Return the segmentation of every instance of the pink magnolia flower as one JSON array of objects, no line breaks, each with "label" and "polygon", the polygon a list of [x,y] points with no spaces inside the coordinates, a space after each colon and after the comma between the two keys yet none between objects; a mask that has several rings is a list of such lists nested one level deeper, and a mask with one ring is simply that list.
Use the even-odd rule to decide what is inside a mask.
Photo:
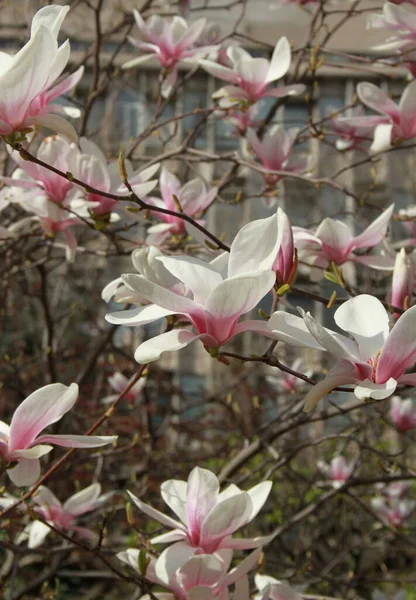
[{"label": "pink magnolia flower", "polygon": [[[107,380],[110,386],[117,394],[110,395],[103,398],[102,402],[107,404],[113,402],[129,385],[134,376],[128,380],[121,372],[116,372],[111,376]],[[141,377],[124,396],[124,401],[134,407],[138,402],[142,392],[146,384],[147,378],[145,377]]]},{"label": "pink magnolia flower", "polygon": [[[38,505],[34,508],[34,512],[48,523],[59,529],[77,534],[92,541],[98,541],[98,536],[87,528],[76,525],[77,519],[83,515],[99,508],[114,494],[112,492],[101,495],[101,484],[95,483],[72,495],[63,505],[48,488],[44,486],[40,486],[33,498],[34,502]],[[42,545],[51,530],[47,525],[40,521],[34,521],[25,528],[25,533],[28,537],[28,548],[36,548]]]},{"label": "pink magnolia flower", "polygon": [[405,432],[416,428],[416,411],[414,407],[413,402],[411,399],[402,400],[399,396],[393,396],[391,403],[391,408],[390,415],[395,426],[400,432]]},{"label": "pink magnolia flower", "polygon": [[401,499],[397,497],[376,497],[371,499],[371,505],[374,510],[391,525],[394,527],[401,528],[405,526],[407,520],[414,510],[416,506],[416,502],[408,500]]},{"label": "pink magnolia flower", "polygon": [[265,58],[253,58],[249,53],[239,46],[232,45],[227,48],[227,56],[231,67],[224,66],[209,60],[200,60],[199,64],[211,75],[232,84],[226,86],[215,92],[213,98],[220,98],[220,106],[226,108],[239,103],[254,103],[264,97],[272,97],[279,98],[291,95],[300,95],[305,89],[305,85],[297,84],[270,89],[269,84],[285,76],[290,67],[291,53],[290,44],[285,36],[277,42],[270,62]]},{"label": "pink magnolia flower", "polygon": [[335,456],[328,465],[322,461],[318,461],[317,465],[319,469],[332,483],[333,487],[340,487],[349,479],[352,474],[354,470],[355,465],[353,462],[349,463],[346,460],[343,456]]},{"label": "pink magnolia flower", "polygon": [[306,260],[314,267],[321,267],[321,269],[316,269],[312,276],[315,278],[323,276],[323,270],[332,262],[339,266],[349,262],[360,263],[376,269],[393,269],[393,263],[390,256],[376,255],[356,255],[354,251],[372,248],[381,242],[385,235],[395,206],[391,205],[378,217],[358,236],[353,236],[347,224],[331,218],[325,218],[314,233],[306,229],[298,227],[293,227],[295,244],[299,251],[299,258]]},{"label": "pink magnolia flower", "polygon": [[205,56],[216,49],[216,45],[198,46],[198,41],[206,26],[206,19],[200,19],[189,25],[183,18],[176,16],[170,20],[153,14],[145,23],[139,12],[135,9],[133,12],[136,23],[145,41],[139,41],[131,37],[128,38],[130,42],[145,54],[127,62],[121,67],[128,70],[154,58],[159,61],[166,74],[161,91],[163,97],[168,97],[177,80],[178,66],[179,62],[193,62],[199,57]]},{"label": "pink magnolia flower", "polygon": [[269,542],[273,536],[250,538],[232,538],[233,533],[251,521],[263,507],[271,490],[272,482],[268,481],[260,483],[247,492],[241,490],[234,484],[219,494],[219,479],[208,470],[195,467],[189,475],[188,482],[176,480],[168,480],[161,485],[161,494],[164,500],[180,519],[179,522],[144,503],[129,492],[130,497],[140,510],[173,530],[155,537],[151,540],[152,544],[186,541],[187,545],[209,554],[224,549],[248,549],[257,547]]},{"label": "pink magnolia flower", "polygon": [[7,95],[3,95],[0,104],[0,136],[10,136],[17,132],[24,132],[35,125],[43,126],[61,133],[70,139],[77,140],[77,135],[74,129],[59,113],[75,116],[79,116],[79,111],[71,108],[65,108],[57,104],[52,104],[53,100],[70,90],[77,84],[83,73],[83,66],[57,84],[54,83],[63,71],[69,58],[70,48],[68,40],[58,48],[57,38],[61,25],[70,7],[51,5],[42,8],[33,17],[31,29],[31,38],[21,50],[13,56],[2,52],[0,62],[0,88],[7,91]]},{"label": "pink magnolia flower", "polygon": [[328,120],[328,124],[331,129],[340,136],[335,143],[337,150],[341,151],[356,150],[367,152],[372,141],[375,127],[381,124],[389,123],[388,117],[378,116],[366,116],[363,106],[357,106],[350,110],[350,115],[341,115],[333,117]]},{"label": "pink magnolia flower", "polygon": [[[415,262],[413,254],[407,254],[405,249],[403,248],[397,253],[393,272],[391,296],[391,306],[407,310],[412,303],[413,299],[413,293],[415,285],[414,279],[415,271]],[[395,312],[393,315],[396,319],[400,317],[400,313]]]},{"label": "pink magnolia flower", "polygon": [[[81,152],[73,156],[71,172],[76,177],[93,188],[105,192],[128,197],[131,193],[121,181],[119,164],[116,160],[107,165],[107,159],[96,144],[82,137],[79,141]],[[137,196],[143,197],[152,191],[157,184],[157,180],[149,180],[159,168],[159,162],[141,171],[133,171],[130,161],[125,160],[125,165],[128,181]],[[117,204],[117,200],[94,193],[87,193],[87,199],[91,203],[91,212],[96,216],[108,216]],[[83,189],[78,192],[83,198],[85,193]]]},{"label": "pink magnolia flower", "polygon": [[[135,250],[132,254],[132,262],[137,272],[145,277],[150,281],[162,287],[181,295],[185,295],[185,288],[182,282],[168,271],[163,264],[158,258],[165,256],[156,246],[150,246]],[[113,298],[115,302],[120,302],[132,304],[149,304],[148,299],[138,293],[133,291],[123,283],[122,277],[119,277],[107,284],[103,290],[101,296],[105,302],[109,302]]]},{"label": "pink magnolia flower", "polygon": [[[232,550],[222,549],[210,554],[205,554],[183,542],[178,542],[164,550],[157,560],[152,556],[146,572],[147,579],[169,590],[173,593],[156,593],[156,597],[162,600],[230,600],[228,586],[235,584],[234,600],[249,600],[249,590],[246,575],[256,565],[261,553],[261,548],[256,549],[249,555],[236,567],[227,572],[230,566],[233,554]],[[139,549],[128,549],[127,551],[118,553],[117,557],[138,572],[138,561]]]},{"label": "pink magnolia flower", "polygon": [[[196,178],[188,182],[182,187],[178,178],[166,169],[162,168],[160,179],[160,189],[162,200],[154,197],[145,198],[147,202],[154,206],[178,212],[178,208],[173,199],[173,194],[177,197],[182,208],[185,214],[189,216],[194,217],[205,211],[214,200],[218,192],[218,188],[214,187],[209,190],[201,178]],[[179,217],[152,211],[152,216],[163,221],[163,223],[152,226],[148,229],[147,244],[156,246],[160,244],[171,235],[181,235],[186,232],[185,221]],[[198,221],[203,224],[205,221]]]},{"label": "pink magnolia flower", "polygon": [[[391,31],[393,35],[382,44],[376,45],[373,49],[386,51],[395,50],[402,52],[406,50],[410,47],[414,47],[416,42],[416,13],[399,5],[404,3],[404,0],[389,1],[384,3],[382,14],[372,14],[367,17],[367,28],[387,30]],[[416,0],[406,0],[410,4],[416,5]]]},{"label": "pink magnolia flower", "polygon": [[365,105],[388,118],[388,122],[377,125],[374,131],[374,139],[370,149],[373,152],[381,152],[400,142],[414,138],[416,134],[416,80],[413,80],[405,89],[398,105],[383,91],[374,84],[367,82],[362,82],[357,85],[357,93],[359,98]]},{"label": "pink magnolia flower", "polygon": [[142,343],[135,352],[136,361],[143,364],[159,359],[163,352],[178,350],[197,340],[201,341],[210,354],[217,357],[219,348],[237,334],[247,331],[255,331],[268,334],[267,323],[259,320],[250,320],[239,323],[239,318],[257,306],[260,301],[271,289],[275,281],[275,276],[271,268],[276,256],[279,240],[275,236],[264,239],[255,257],[251,257],[250,263],[241,262],[240,256],[244,256],[241,237],[237,235],[231,247],[228,269],[228,277],[224,277],[213,265],[189,256],[161,256],[157,258],[171,274],[183,283],[187,291],[186,297],[155,283],[146,276],[133,274],[122,275],[123,282],[131,291],[146,298],[150,305],[106,315],[106,320],[111,323],[132,326],[139,326],[176,313],[191,323],[195,329],[196,333],[184,328],[177,328],[152,338]]},{"label": "pink magnolia flower", "polygon": [[338,362],[328,373],[324,379],[310,389],[305,398],[304,410],[308,412],[317,404],[319,400],[339,385],[352,384],[357,398],[364,400],[368,398],[379,400],[386,398],[393,394],[398,384],[416,385],[416,374],[405,374],[406,369],[415,363],[416,355],[416,306],[407,310],[389,332],[389,316],[380,301],[373,296],[362,294],[347,301],[335,311],[334,320],[341,329],[348,332],[354,337],[354,341],[347,337],[324,328],[314,320],[310,313],[303,313],[303,319],[280,311],[273,314],[268,323],[271,331],[277,338],[290,344],[327,350],[337,358]]},{"label": "pink magnolia flower", "polygon": [[305,171],[308,166],[308,159],[299,159],[291,162],[290,157],[297,135],[299,129],[291,129],[287,131],[281,126],[277,125],[269,129],[261,141],[253,130],[249,129],[247,133],[247,139],[253,150],[256,156],[264,168],[272,171],[263,176],[267,185],[275,185],[283,176],[279,174],[273,174],[273,171],[284,171],[298,173]]},{"label": "pink magnolia flower", "polygon": [[259,591],[259,593],[254,596],[253,600],[302,600],[302,596],[300,595],[286,583],[279,581],[272,577],[265,575],[255,574],[255,583]]},{"label": "pink magnolia flower", "polygon": [[21,403],[14,413],[10,426],[0,420],[0,463],[6,467],[10,478],[16,486],[30,486],[37,480],[40,474],[40,465],[39,458],[52,450],[52,445],[79,448],[91,448],[106,445],[116,440],[117,436],[52,435],[38,435],[42,430],[61,419],[75,404],[78,394],[78,386],[74,383],[67,387],[57,382],[43,387],[34,392]]},{"label": "pink magnolia flower", "polygon": [[384,495],[389,499],[396,499],[403,498],[408,490],[412,487],[412,482],[404,480],[399,480],[386,484],[377,484],[376,486],[381,492]]},{"label": "pink magnolia flower", "polygon": [[[267,376],[266,379],[273,387],[288,394],[296,393],[305,386],[305,381],[294,375],[280,370],[279,375]],[[303,373],[308,377],[312,376],[313,370],[308,370],[304,371],[303,366],[303,358],[296,358],[290,366],[291,370],[298,372]]]},{"label": "pink magnolia flower", "polygon": [[245,135],[248,129],[258,127],[261,123],[261,121],[257,119],[260,107],[258,103],[255,103],[244,110],[240,110],[237,108],[231,108],[225,111],[218,111],[224,121],[234,126],[234,132],[230,135],[237,136],[241,136]]}]

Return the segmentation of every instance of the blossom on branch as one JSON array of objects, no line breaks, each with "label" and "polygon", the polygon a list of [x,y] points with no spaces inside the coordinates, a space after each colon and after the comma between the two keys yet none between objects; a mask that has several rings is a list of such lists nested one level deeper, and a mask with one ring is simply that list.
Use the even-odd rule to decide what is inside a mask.
[{"label": "blossom on branch", "polygon": [[[416,16],[415,12],[401,6],[405,0],[393,0],[389,2],[385,2],[383,6],[383,14],[372,14],[367,17],[367,27],[373,29],[390,30],[393,35],[383,43],[372,48],[375,50],[382,50],[384,51],[397,50],[402,53],[416,45]],[[406,0],[410,4],[416,5],[416,0]]]},{"label": "blossom on branch", "polygon": [[224,66],[209,60],[200,60],[199,64],[210,74],[231,84],[226,86],[215,92],[213,97],[220,99],[220,107],[227,108],[236,104],[252,104],[264,97],[282,98],[287,96],[298,95],[305,91],[305,86],[301,84],[296,84],[270,89],[270,84],[286,75],[290,67],[291,59],[291,51],[289,42],[286,37],[282,37],[276,44],[271,60],[264,58],[254,58],[245,50],[239,46],[231,46],[227,48],[227,56],[230,66]]},{"label": "blossom on branch", "polygon": [[[397,253],[394,267],[392,280],[391,299],[391,305],[396,308],[407,310],[412,303],[415,284],[414,278],[415,274],[415,260],[414,255],[405,253],[407,251],[403,248]],[[393,315],[396,319],[400,317],[400,313],[394,311]]]},{"label": "blossom on branch", "polygon": [[354,341],[347,337],[324,328],[314,320],[310,313],[304,313],[302,318],[279,311],[273,314],[269,321],[269,328],[282,340],[294,345],[316,348],[326,350],[335,356],[338,362],[328,373],[324,379],[310,389],[305,398],[304,411],[309,412],[327,394],[336,387],[347,384],[354,385],[354,392],[357,398],[364,400],[371,398],[375,400],[382,400],[392,395],[398,384],[416,385],[416,374],[405,374],[406,369],[414,364],[416,357],[416,306],[407,310],[389,332],[389,316],[379,299],[363,293],[347,301],[338,308],[334,315],[335,323],[354,337]]},{"label": "blossom on branch", "polygon": [[396,428],[401,432],[405,432],[416,428],[416,411],[412,399],[401,399],[400,396],[392,396],[391,405],[390,416]]},{"label": "blossom on branch", "polygon": [[[105,404],[113,403],[117,398],[130,384],[135,377],[135,375],[129,379],[119,372],[115,372],[112,376],[107,379],[110,386],[116,393],[105,397],[101,400]],[[133,385],[129,391],[124,394],[124,401],[131,405],[132,407],[137,404],[147,381],[147,377],[139,377],[139,380]]]},{"label": "blossom on branch", "polygon": [[198,46],[198,41],[206,26],[206,19],[200,19],[190,25],[181,17],[175,16],[170,20],[154,14],[145,22],[138,11],[134,9],[133,13],[135,21],[145,41],[139,41],[129,35],[129,41],[140,50],[146,53],[123,64],[122,69],[129,69],[140,65],[154,58],[158,61],[163,69],[164,77],[161,89],[162,96],[167,98],[176,82],[179,63],[194,63],[198,57],[206,56],[218,47],[214,45]]},{"label": "blossom on branch", "polygon": [[256,574],[255,577],[255,582],[258,589],[259,593],[254,596],[253,600],[302,600],[302,596],[300,595],[286,583],[279,581],[271,576]]},{"label": "blossom on branch", "polygon": [[167,480],[161,486],[161,495],[168,506],[176,513],[180,521],[167,516],[144,503],[129,492],[129,496],[141,511],[168,527],[173,528],[170,532],[157,536],[150,541],[153,544],[183,541],[193,548],[198,548],[208,554],[224,549],[251,549],[268,543],[274,536],[251,538],[232,538],[232,534],[255,518],[266,501],[271,489],[272,482],[268,481],[260,483],[246,492],[241,490],[236,485],[231,485],[220,493],[218,477],[208,470],[195,467],[190,474],[187,482],[178,480]]},{"label": "blossom on branch", "polygon": [[39,435],[42,430],[61,419],[63,415],[70,411],[78,398],[78,387],[74,382],[68,387],[59,383],[55,383],[43,387],[34,392],[23,401],[15,411],[9,426],[0,420],[0,465],[6,468],[10,478],[16,486],[30,486],[40,477],[40,463],[39,458],[52,450],[53,445],[76,448],[93,448],[106,445],[116,440],[117,436],[54,435],[47,434]]},{"label": "blossom on branch", "polygon": [[358,255],[353,251],[373,248],[382,241],[386,233],[395,205],[391,205],[360,234],[354,237],[348,225],[341,221],[330,218],[325,218],[314,233],[306,229],[299,227],[293,227],[295,244],[299,251],[299,258],[306,261],[313,267],[318,267],[314,271],[312,277],[315,278],[323,276],[324,270],[332,262],[339,266],[349,262],[363,264],[375,269],[385,269],[389,270],[393,268],[393,261],[390,256],[378,255]]},{"label": "blossom on branch", "polygon": [[5,137],[10,142],[22,141],[22,137],[14,135],[20,132],[23,136],[36,125],[47,127],[64,135],[74,142],[78,138],[73,127],[60,115],[79,116],[79,110],[51,103],[53,100],[71,90],[79,82],[84,70],[83,66],[57,84],[54,83],[62,73],[69,59],[70,47],[68,40],[58,48],[57,37],[64,18],[69,10],[69,6],[50,5],[40,9],[33,18],[31,28],[31,38],[19,52],[13,56],[2,52],[0,59],[0,86],[3,91],[0,103],[0,135]]},{"label": "blossom on branch", "polygon": [[350,477],[354,470],[355,466],[354,462],[348,463],[343,456],[336,456],[331,460],[329,464],[325,463],[322,461],[318,461],[317,465],[319,470],[332,482],[333,487],[337,488],[342,486]]},{"label": "blossom on branch", "polygon": [[[76,493],[69,498],[62,504],[48,488],[44,486],[40,486],[33,498],[34,502],[38,505],[33,509],[35,513],[40,516],[43,520],[57,528],[71,533],[75,533],[82,537],[94,542],[98,542],[98,535],[93,532],[89,529],[76,525],[76,520],[83,515],[99,508],[114,494],[111,492],[101,495],[101,484],[95,483]],[[28,548],[36,548],[42,545],[47,535],[51,532],[51,528],[43,522],[36,520],[28,525],[25,529],[24,536],[28,538]]]}]

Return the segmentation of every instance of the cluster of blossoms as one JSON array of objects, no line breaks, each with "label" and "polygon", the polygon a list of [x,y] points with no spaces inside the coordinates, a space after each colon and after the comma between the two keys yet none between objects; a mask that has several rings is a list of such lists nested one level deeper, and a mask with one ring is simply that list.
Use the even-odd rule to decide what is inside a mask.
[{"label": "cluster of blossoms", "polygon": [[379,495],[375,497],[371,500],[371,505],[374,511],[379,514],[381,518],[385,520],[393,527],[402,528],[406,525],[406,521],[415,509],[416,505],[415,501],[410,500],[405,496],[411,486],[411,482],[398,481],[387,485],[383,485],[379,486]]}]

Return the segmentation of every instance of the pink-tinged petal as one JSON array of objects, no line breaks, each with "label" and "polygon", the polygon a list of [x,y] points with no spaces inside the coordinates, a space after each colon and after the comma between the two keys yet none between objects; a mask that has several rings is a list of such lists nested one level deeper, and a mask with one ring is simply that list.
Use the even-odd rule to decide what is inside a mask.
[{"label": "pink-tinged petal", "polygon": [[195,534],[194,544],[198,542],[202,524],[209,512],[215,505],[217,501],[219,490],[219,482],[215,474],[208,470],[196,466],[191,472],[188,478],[186,497],[186,502],[188,526],[192,538]]},{"label": "pink-tinged petal", "polygon": [[351,249],[351,245],[353,237],[348,226],[343,222],[329,218],[325,218],[316,230],[316,237],[320,239],[323,251],[329,259],[341,264],[347,257]]},{"label": "pink-tinged petal", "polygon": [[272,481],[265,481],[255,486],[247,491],[252,503],[252,510],[250,514],[249,521],[253,520],[262,508],[264,505],[270,493],[273,483]]},{"label": "pink-tinged petal", "polygon": [[186,534],[184,530],[175,529],[171,531],[160,535],[155,537],[150,540],[152,545],[157,544],[168,544],[179,541],[186,540],[187,538]]},{"label": "pink-tinged petal", "polygon": [[151,518],[156,520],[166,526],[174,529],[183,531],[184,529],[183,525],[179,522],[146,504],[129,491],[127,491],[130,498],[139,509],[144,513]]},{"label": "pink-tinged petal", "polygon": [[398,379],[398,383],[404,385],[416,386],[416,373],[409,373],[411,374],[407,374],[401,375]]},{"label": "pink-tinged petal", "polygon": [[39,460],[35,459],[22,459],[16,466],[11,469],[7,470],[8,475],[13,483],[18,487],[30,486],[36,482],[39,477],[41,472]]},{"label": "pink-tinged petal", "polygon": [[[166,585],[167,584],[172,583],[178,570],[195,555],[196,549],[191,547],[186,542],[178,542],[164,550],[164,551],[157,560],[155,566],[155,573],[157,578]],[[171,585],[166,586],[171,588]]]},{"label": "pink-tinged petal", "polygon": [[[392,306],[399,308],[405,308],[406,302],[409,302],[412,297],[414,284],[413,265],[404,248],[402,248],[397,254],[395,262],[392,281],[391,302]],[[398,318],[401,314],[395,313],[394,317]]]},{"label": "pink-tinged petal", "polygon": [[147,54],[140,56],[123,63],[122,68],[123,70],[127,70],[138,66],[153,59],[155,55],[151,54]]},{"label": "pink-tinged petal", "polygon": [[259,333],[268,337],[275,339],[274,332],[270,328],[268,322],[261,320],[247,320],[236,324],[233,330],[233,336],[248,331]]},{"label": "pink-tinged petal", "polygon": [[222,281],[222,276],[217,270],[208,263],[193,257],[187,256],[170,257],[164,256],[160,256],[156,260],[162,263],[169,272],[175,277],[184,283],[186,287],[190,289],[194,296],[194,301],[202,305],[206,299],[216,288]]},{"label": "pink-tinged petal", "polygon": [[[223,564],[221,560],[214,555],[205,554],[193,556],[193,557],[180,567],[177,573],[178,580],[181,586],[186,592],[198,587],[207,588],[213,588],[219,583],[223,575]],[[207,598],[212,598],[212,591],[208,590],[210,594]],[[200,594],[196,597],[201,597]]]},{"label": "pink-tinged petal", "polygon": [[40,547],[44,542],[47,536],[51,532],[51,528],[46,524],[39,521],[35,521],[30,524],[28,544],[28,548],[33,549]]},{"label": "pink-tinged petal", "polygon": [[347,361],[341,361],[330,370],[324,379],[311,388],[305,397],[303,410],[306,412],[310,412],[322,398],[334,389],[335,387],[346,384],[355,384],[359,379],[357,371],[352,363]]},{"label": "pink-tinged petal", "polygon": [[172,68],[168,73],[164,79],[162,83],[161,90],[161,94],[163,98],[168,98],[172,91],[176,83],[178,73],[177,68]]},{"label": "pink-tinged petal", "polygon": [[13,459],[19,460],[20,459],[37,459],[49,453],[53,449],[52,445],[38,444],[36,439],[36,446],[27,449],[21,450],[16,450],[12,452]]},{"label": "pink-tinged petal", "polygon": [[337,325],[342,329],[352,334],[358,344],[361,359],[365,361],[376,355],[385,342],[389,333],[389,317],[382,303],[375,297],[367,294],[363,294],[350,299],[339,307],[334,314],[334,319]]},{"label": "pink-tinged petal", "polygon": [[122,276],[123,281],[133,290],[144,296],[148,301],[153,303],[157,306],[173,311],[179,314],[191,314],[199,309],[197,304],[190,299],[179,295],[147,279],[140,275],[132,274],[126,274]]},{"label": "pink-tinged petal", "polygon": [[23,179],[18,179],[11,177],[0,176],[0,182],[5,185],[13,187],[29,188],[40,188],[40,184],[36,181]]},{"label": "pink-tinged petal", "polygon": [[58,383],[54,383],[41,388],[33,393],[21,403],[14,413],[10,426],[9,446],[10,450],[27,448],[32,444],[38,434],[46,427],[56,422],[74,406],[78,396],[78,386],[74,383],[68,387]]},{"label": "pink-tinged petal", "polygon": [[238,275],[228,279],[219,284],[206,300],[205,307],[208,312],[215,317],[223,319],[232,318],[246,313],[255,308],[262,298],[272,289],[275,279],[274,273],[270,271],[261,271],[256,274]]},{"label": "pink-tinged petal", "polygon": [[283,311],[277,311],[272,315],[267,323],[268,328],[275,339],[282,341],[291,345],[302,347],[312,348],[320,350],[326,350],[310,332],[302,318]]},{"label": "pink-tinged petal", "polygon": [[281,78],[287,73],[290,67],[291,59],[291,50],[289,42],[286,37],[282,37],[276,44],[271,60],[265,83],[269,83]]},{"label": "pink-tinged petal", "polygon": [[161,488],[161,496],[165,502],[186,526],[188,524],[187,509],[187,482],[180,480],[175,480],[168,480],[162,483]]},{"label": "pink-tinged petal", "polygon": [[236,568],[232,569],[224,579],[223,582],[224,587],[227,587],[237,581],[255,567],[258,561],[261,554],[262,550],[261,548],[257,548],[242,561],[239,564]]},{"label": "pink-tinged petal", "polygon": [[313,318],[311,314],[302,312],[307,327],[311,333],[326,350],[340,360],[346,359],[360,362],[360,357],[357,345],[347,337],[329,330],[325,328]]},{"label": "pink-tinged petal", "polygon": [[376,379],[378,383],[386,381],[392,377],[397,380],[404,372],[404,371],[414,363],[416,359],[416,305],[406,311],[395,324],[386,341],[382,349],[377,366],[376,373]]},{"label": "pink-tinged petal", "polygon": [[359,235],[353,238],[353,249],[362,248],[370,248],[380,243],[386,234],[388,227],[394,208],[394,204],[392,204],[378,217]]},{"label": "pink-tinged petal", "polygon": [[251,499],[245,491],[216,504],[206,517],[202,524],[201,533],[201,544],[203,545],[220,539],[225,536],[233,533],[249,521],[252,510],[252,506]]},{"label": "pink-tinged petal", "polygon": [[203,59],[199,61],[199,65],[211,75],[219,79],[232,83],[238,83],[239,79],[239,75],[231,69],[218,64],[212,61]]},{"label": "pink-tinged petal", "polygon": [[180,196],[181,184],[178,178],[172,173],[163,167],[161,171],[160,180],[160,188],[162,197],[165,204],[165,207],[171,210],[176,210],[176,206],[173,200],[173,195]]},{"label": "pink-tinged petal", "polygon": [[254,538],[238,538],[226,537],[220,542],[219,548],[226,548],[238,550],[246,550],[261,547],[271,542],[275,538],[275,533],[268,536],[261,536]]},{"label": "pink-tinged petal", "polygon": [[416,117],[416,98],[415,100],[416,92],[416,80],[412,80],[406,87],[401,97],[399,105],[400,110],[403,116],[411,119]]},{"label": "pink-tinged petal", "polygon": [[184,22],[186,26],[185,32],[183,33],[177,46],[179,50],[187,49],[188,47],[193,45],[200,37],[205,27],[207,22],[205,18],[201,18],[196,21],[189,26],[186,22]]},{"label": "pink-tinged petal", "polygon": [[52,130],[65,136],[72,142],[76,143],[78,138],[77,133],[73,126],[60,116],[55,114],[40,114],[28,120],[28,124],[34,124],[42,126]]},{"label": "pink-tinged petal", "polygon": [[389,96],[374,84],[366,82],[362,82],[357,85],[357,93],[360,100],[370,108],[380,113],[385,114],[393,119],[399,119],[399,115],[400,113],[399,108]]},{"label": "pink-tinged petal", "polygon": [[389,380],[384,383],[375,383],[367,379],[359,383],[354,389],[354,393],[357,398],[361,400],[365,400],[371,398],[375,400],[381,400],[387,398],[393,394],[396,389],[397,385],[397,381],[391,377]]},{"label": "pink-tinged petal", "polygon": [[57,97],[62,95],[73,89],[78,83],[82,77],[84,73],[84,68],[85,67],[81,66],[72,74],[63,79],[62,81],[48,91],[47,97],[49,102],[50,101]]},{"label": "pink-tinged petal", "polygon": [[33,497],[34,502],[40,506],[44,505],[48,505],[48,507],[55,507],[60,509],[62,506],[60,501],[56,497],[50,489],[45,486],[40,486]]},{"label": "pink-tinged petal", "polygon": [[12,126],[8,124],[8,123],[1,119],[0,120],[0,135],[6,136],[10,135],[13,131],[13,130]]},{"label": "pink-tinged petal", "polygon": [[[276,258],[281,242],[281,230],[278,226],[278,216],[277,213],[268,218],[256,220],[245,225],[237,234],[231,246],[228,268],[228,273],[229,277],[259,270],[266,270],[271,268]],[[256,137],[253,131],[250,130],[252,136]],[[263,241],[259,245],[259,240]]]},{"label": "pink-tinged petal", "polygon": [[393,127],[395,127],[391,124],[382,124],[377,126],[374,132],[374,139],[370,148],[370,152],[374,154],[375,153],[383,152],[391,147]]},{"label": "pink-tinged petal", "polygon": [[234,596],[236,600],[250,600],[250,595],[249,582],[248,578],[246,576],[242,577],[236,582],[235,587]]},{"label": "pink-tinged petal", "polygon": [[[134,356],[135,360],[140,364],[146,364],[159,359],[164,352],[171,352],[179,350],[187,346],[201,337],[186,329],[175,329],[154,337],[142,343],[136,350]],[[210,336],[201,336],[205,338]],[[214,347],[217,345],[214,342]]]},{"label": "pink-tinged petal", "polygon": [[128,326],[139,326],[147,324],[159,319],[176,313],[176,311],[171,311],[152,304],[141,307],[141,306],[134,308],[107,314],[105,317],[106,321],[113,324],[118,324]]},{"label": "pink-tinged petal", "polygon": [[349,255],[349,261],[367,266],[376,270],[388,271],[392,271],[394,268],[394,258],[390,256],[386,255],[375,255],[355,256],[352,254]]},{"label": "pink-tinged petal", "polygon": [[36,442],[43,443],[48,443],[62,447],[79,448],[92,448],[105,446],[117,440],[118,436],[95,436],[73,435],[42,435],[37,438]]},{"label": "pink-tinged petal", "polygon": [[70,497],[63,505],[64,510],[74,516],[78,516],[95,509],[101,492],[101,486],[99,483],[95,483],[83,489]]}]

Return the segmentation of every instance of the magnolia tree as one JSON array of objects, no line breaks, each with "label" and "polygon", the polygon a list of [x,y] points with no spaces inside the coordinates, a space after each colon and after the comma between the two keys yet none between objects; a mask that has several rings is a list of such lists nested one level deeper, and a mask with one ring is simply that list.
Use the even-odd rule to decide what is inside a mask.
[{"label": "magnolia tree", "polygon": [[[416,212],[411,195],[385,193],[386,164],[398,189],[413,189],[413,169],[392,169],[412,162],[416,129],[416,1],[276,0],[269,5],[247,0],[193,2],[148,0],[133,8],[128,2],[82,0],[59,5],[33,2],[5,4],[4,47],[0,57],[0,133],[3,156],[0,240],[2,287],[0,466],[0,586],[5,598],[140,598],[166,600],[296,600],[327,597],[349,600],[414,599],[416,586],[414,451],[416,332],[415,280]],[[316,111],[320,88],[334,66],[354,73],[355,89],[348,102]],[[364,23],[380,42],[353,54],[334,50],[333,40],[353,23]],[[271,42],[246,35],[260,5],[266,21],[283,33]],[[283,34],[292,19],[302,31],[301,42]],[[295,125],[289,118],[293,107],[304,107],[304,121]],[[6,42],[7,27],[15,35],[12,51]],[[385,92],[393,78],[398,96]]]}]

